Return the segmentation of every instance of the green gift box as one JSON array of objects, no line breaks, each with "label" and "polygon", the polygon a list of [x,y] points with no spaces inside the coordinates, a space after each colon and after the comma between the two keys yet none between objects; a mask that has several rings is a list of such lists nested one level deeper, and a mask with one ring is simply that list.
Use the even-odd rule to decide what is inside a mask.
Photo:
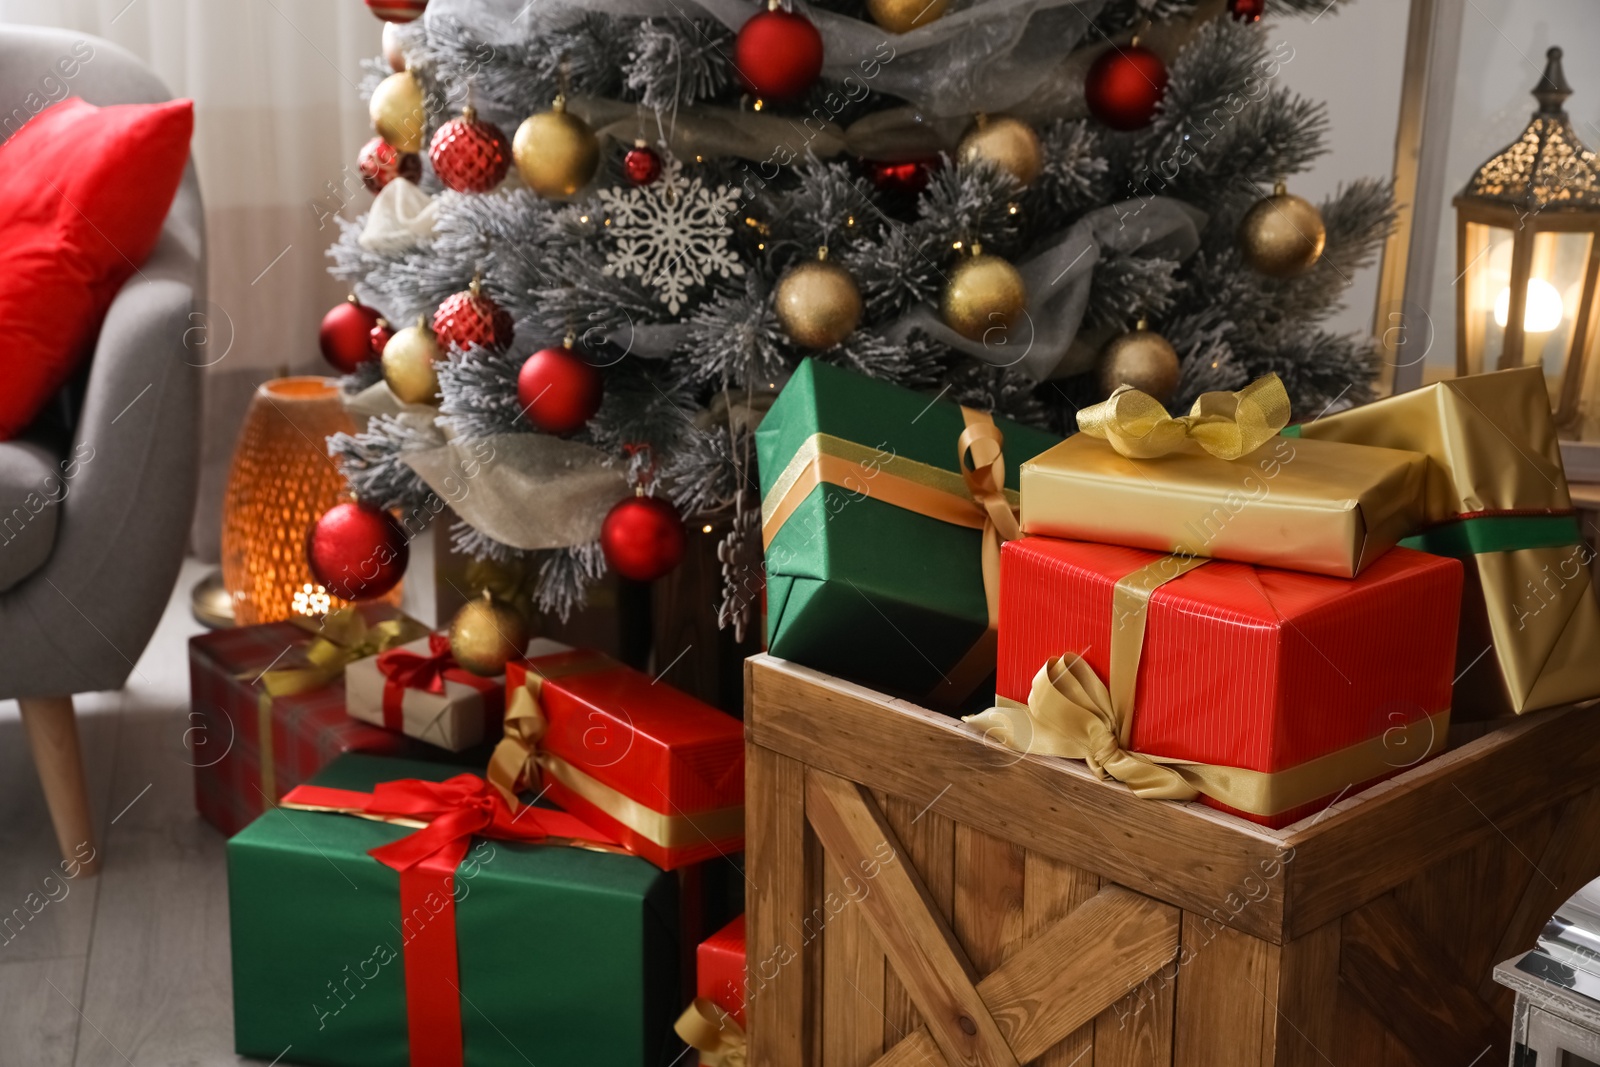
[{"label": "green gift box", "polygon": [[[444,973],[445,989],[459,988],[459,1061],[474,1067],[526,1067],[526,1063],[636,1066],[668,1063],[680,1048],[670,1030],[681,1001],[677,879],[637,857],[556,845],[536,845],[474,837],[460,866],[430,872],[438,889],[402,910],[400,875],[366,853],[417,832],[417,828],[340,813],[271,809],[227,842],[237,1053],[267,1061],[359,1067],[433,1067],[442,1058],[412,1048],[407,984],[424,976],[407,974],[429,925],[440,923],[447,894],[453,901],[457,974]],[[432,763],[350,754],[335,761],[312,780],[318,786],[367,792],[379,783],[405,779],[444,780],[460,770]]]},{"label": "green gift box", "polygon": [[[1053,435],[810,359],[801,364],[755,433],[763,495],[768,648],[774,655],[948,708],[958,706],[993,676],[996,590],[985,583],[985,556],[998,556],[999,535],[1014,536],[1017,474],[1023,462],[1060,441]],[[995,477],[997,459],[1003,459],[1003,482]]]}]

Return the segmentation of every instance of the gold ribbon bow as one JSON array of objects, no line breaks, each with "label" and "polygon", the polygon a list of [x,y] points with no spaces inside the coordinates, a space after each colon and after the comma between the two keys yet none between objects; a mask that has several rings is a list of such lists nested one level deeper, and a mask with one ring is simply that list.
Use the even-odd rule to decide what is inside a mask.
[{"label": "gold ribbon bow", "polygon": [[1280,771],[1269,772],[1148,755],[1128,749],[1136,683],[1150,599],[1155,589],[1209,562],[1206,558],[1165,556],[1118,580],[1113,591],[1109,685],[1102,683],[1081,656],[1053,657],[1036,673],[1026,705],[997,697],[997,706],[963,720],[981,729],[986,738],[1027,754],[1082,759],[1101,780],[1109,777],[1123,783],[1141,798],[1190,800],[1201,792],[1233,809],[1259,815],[1276,815],[1417,762],[1442,748],[1447,740],[1449,709],[1396,724],[1372,738]]},{"label": "gold ribbon bow", "polygon": [[1276,374],[1267,374],[1237,392],[1210,391],[1199,396],[1188,415],[1172,418],[1158,400],[1128,385],[1119,386],[1106,401],[1080,410],[1076,418],[1081,432],[1107,440],[1118,453],[1131,459],[1153,459],[1179,450],[1191,439],[1213,457],[1233,461],[1251,453],[1278,434],[1289,421],[1290,405],[1286,390]]},{"label": "gold ribbon bow", "polygon": [[263,671],[258,678],[257,719],[260,789],[270,806],[278,803],[272,709],[275,698],[308,692],[340,679],[347,664],[420,638],[430,632],[423,624],[404,615],[371,626],[355,607],[347,606],[335,610],[322,617],[292,616],[289,622],[317,635],[302,655],[303,663],[292,667]]},{"label": "gold ribbon bow", "polygon": [[707,998],[696,998],[675,1023],[674,1028],[681,1040],[701,1053],[703,1067],[746,1067],[748,1060],[747,1038],[743,1030],[728,1013],[722,1011]]}]

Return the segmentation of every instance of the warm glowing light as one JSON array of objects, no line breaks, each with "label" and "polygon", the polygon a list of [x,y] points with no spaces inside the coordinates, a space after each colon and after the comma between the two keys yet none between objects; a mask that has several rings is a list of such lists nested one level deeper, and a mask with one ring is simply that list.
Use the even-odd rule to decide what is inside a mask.
[{"label": "warm glowing light", "polygon": [[764,101],[758,98],[754,101],[753,108],[756,111],[761,111],[764,106]]},{"label": "warm glowing light", "polygon": [[580,221],[583,223],[587,223],[590,221],[590,217],[586,214],[580,216]]},{"label": "warm glowing light", "polygon": [[702,528],[702,533],[706,534],[710,534],[712,532],[713,528],[711,524],[705,524]]},{"label": "warm glowing light", "polygon": [[[1538,278],[1532,278],[1528,283],[1523,324],[1524,331],[1528,333],[1539,333],[1552,331],[1560,325],[1564,312],[1562,297],[1558,290],[1548,282]],[[1496,325],[1502,328],[1506,327],[1509,317],[1511,293],[1508,287],[1498,293],[1493,306],[1493,317]]]},{"label": "warm glowing light", "polygon": [[963,242],[958,240],[952,243],[952,248],[956,250],[960,250],[963,246]]},{"label": "warm glowing light", "polygon": [[304,583],[292,596],[292,610],[298,614],[315,617],[326,615],[331,609],[332,604],[331,597],[321,584]]}]

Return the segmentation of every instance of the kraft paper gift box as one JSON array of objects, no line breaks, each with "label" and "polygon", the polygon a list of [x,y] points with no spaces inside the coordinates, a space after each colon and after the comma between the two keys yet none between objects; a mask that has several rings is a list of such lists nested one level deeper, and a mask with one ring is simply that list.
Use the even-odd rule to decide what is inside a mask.
[{"label": "kraft paper gift box", "polygon": [[435,633],[352,665],[346,670],[345,688],[348,713],[354,718],[401,733],[452,752],[459,752],[496,739],[504,708],[504,676],[480,677],[460,667],[452,656],[447,635]]},{"label": "kraft paper gift box", "polygon": [[1029,536],[1004,546],[1002,565],[1002,622],[996,708],[972,719],[992,740],[1035,753],[1091,759],[1091,766],[1151,797],[1203,801],[1273,827],[1285,826],[1348,792],[1417,763],[1446,744],[1462,569],[1458,561],[1396,547],[1351,580],[1083,542]]},{"label": "kraft paper gift box", "polygon": [[505,736],[495,750],[487,777],[509,795],[532,789],[606,833],[633,852],[668,870],[730,855],[744,848],[744,735],[742,722],[703,702],[601,654],[539,638],[530,645],[528,658],[507,664]]},{"label": "kraft paper gift box", "polygon": [[986,585],[985,559],[997,550],[996,521],[1012,525],[1020,465],[1060,440],[1056,436],[810,359],[802,363],[764,418],[755,436],[762,482],[768,649],[774,655],[948,708],[985,689],[993,668],[995,591]]},{"label": "kraft paper gift box", "polygon": [[259,1060],[353,1067],[526,1067],[527,1063],[622,1067],[659,1067],[679,1052],[670,1027],[681,1005],[677,880],[634,855],[497,838],[502,831],[524,832],[534,821],[559,838],[594,832],[566,813],[530,808],[517,818],[503,813],[483,831],[400,871],[368,852],[409,848],[460,814],[439,818],[402,794],[412,818],[349,811],[415,779],[462,793],[462,808],[479,815],[498,795],[475,775],[444,782],[459,769],[430,763],[351,755],[338,760],[228,842],[236,1051]]},{"label": "kraft paper gift box", "polygon": [[1467,573],[1457,661],[1457,718],[1479,719],[1527,712],[1600,695],[1600,622],[1588,567],[1594,555],[1584,539],[1570,498],[1543,373],[1536,366],[1453,379],[1290,428],[1311,443],[1355,443],[1416,450],[1429,458],[1424,514],[1406,544],[1462,559]]},{"label": "kraft paper gift box", "polygon": [[191,713],[186,732],[194,771],[197,809],[206,820],[226,834],[236,833],[276,802],[283,792],[305,781],[345,751],[398,755],[418,754],[420,747],[406,738],[352,719],[347,715],[344,676],[347,665],[425,633],[427,629],[386,604],[369,603],[342,609],[321,621],[310,618],[219,630],[197,635],[190,640]]},{"label": "kraft paper gift box", "polygon": [[1190,415],[1173,419],[1148,395],[1126,388],[1077,416],[1082,431],[1024,465],[1021,475],[1021,525],[1024,533],[1116,544],[1156,551],[1218,558],[1342,577],[1356,575],[1414,529],[1421,514],[1425,458],[1416,452],[1331,442],[1294,440],[1276,436],[1289,417],[1288,397],[1274,374],[1235,393],[1205,393]]}]

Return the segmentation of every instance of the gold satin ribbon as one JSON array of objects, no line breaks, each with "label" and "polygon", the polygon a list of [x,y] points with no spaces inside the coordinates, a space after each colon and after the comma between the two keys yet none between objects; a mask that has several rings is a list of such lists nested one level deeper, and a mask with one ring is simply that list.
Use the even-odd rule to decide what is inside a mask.
[{"label": "gold satin ribbon", "polygon": [[404,615],[371,626],[355,607],[336,609],[319,619],[296,615],[286,621],[317,635],[303,654],[304,665],[261,672],[258,678],[257,721],[260,789],[271,806],[277,804],[272,706],[275,698],[307,692],[340,679],[347,664],[423,637],[430,631],[423,624]]},{"label": "gold satin ribbon", "polygon": [[[964,719],[1003,745],[1029,754],[1080,759],[1102,780],[1109,777],[1126,784],[1137,797],[1189,801],[1202,793],[1234,809],[1262,816],[1274,815],[1336,793],[1346,787],[1416,763],[1442,748],[1448,731],[1449,708],[1388,730],[1383,734],[1280,771],[1268,772],[1149,755],[1128,749],[1134,693],[1150,596],[1156,588],[1208,562],[1203,558],[1167,556],[1133,572],[1114,586],[1109,689],[1080,656],[1050,658],[1035,676],[1026,705],[997,696],[996,707]],[[1403,764],[1394,761],[1396,752],[1406,755]]]},{"label": "gold satin ribbon", "polygon": [[960,408],[965,426],[957,442],[960,474],[820,432],[806,439],[776,480],[762,502],[763,547],[770,547],[778,532],[815,487],[827,483],[944,522],[982,531],[981,566],[987,613],[987,628],[928,696],[944,703],[955,703],[973,691],[994,668],[999,618],[999,552],[1002,542],[1022,536],[1017,517],[1019,494],[1005,488],[1004,436],[989,414],[964,406]]},{"label": "gold satin ribbon", "polygon": [[1267,374],[1234,393],[1215,391],[1202,394],[1195,402],[1189,415],[1172,418],[1158,400],[1128,385],[1119,386],[1107,400],[1078,411],[1078,428],[1089,436],[1107,440],[1118,453],[1131,459],[1150,459],[1176,452],[1192,440],[1213,457],[1231,461],[1253,452],[1279,433],[1290,419],[1290,404],[1285,388],[1276,374]]},{"label": "gold satin ribbon", "polygon": [[702,1054],[702,1067],[746,1067],[748,1060],[748,1045],[746,1035],[729,1013],[722,1012],[710,999],[697,997],[674,1024],[675,1033],[688,1045]]},{"label": "gold satin ribbon", "polygon": [[744,832],[744,809],[742,805],[689,814],[676,815],[659,812],[599,780],[557,755],[539,749],[548,725],[538,698],[545,681],[619,666],[607,657],[592,654],[544,670],[529,665],[524,685],[511,694],[505,717],[505,736],[495,748],[486,778],[515,809],[518,793],[533,786],[540,771],[634,832],[666,850],[742,837]]}]

